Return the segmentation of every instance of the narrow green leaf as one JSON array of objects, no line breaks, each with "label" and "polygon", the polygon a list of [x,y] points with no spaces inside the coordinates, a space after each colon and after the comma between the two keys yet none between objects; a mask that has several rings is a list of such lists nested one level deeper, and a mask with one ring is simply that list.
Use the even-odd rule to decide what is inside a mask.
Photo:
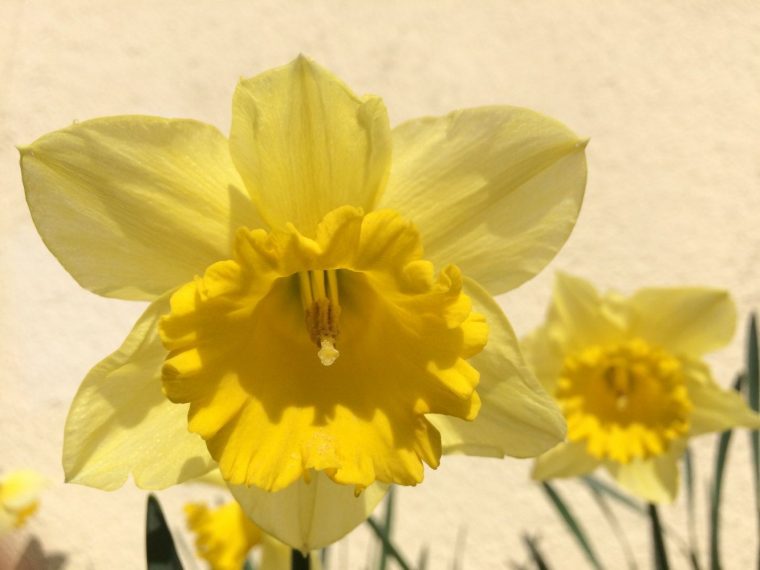
[{"label": "narrow green leaf", "polygon": [[[719,526],[720,528],[720,507],[722,495],[722,488],[723,480],[730,442],[733,433],[732,429],[722,432],[719,439],[715,462],[713,483],[711,488],[710,501],[709,534],[710,560],[710,568],[713,570],[720,570],[721,566],[720,561]],[[741,389],[743,377],[739,375],[736,380],[733,387],[737,391]]]},{"label": "narrow green leaf", "polygon": [[[749,407],[756,412],[760,412],[760,367],[757,322],[756,316],[753,312],[750,317],[748,338],[746,371],[747,377],[747,398]],[[760,537],[760,433],[753,429],[750,433],[750,444],[752,457],[755,494],[755,501],[757,516],[758,537]],[[760,538],[758,538],[758,545],[757,566],[760,570]]]},{"label": "narrow green leaf", "polygon": [[158,501],[154,495],[150,494],[147,501],[146,528],[146,553],[148,570],[184,570],[177,554],[173,539]]},{"label": "narrow green leaf", "polygon": [[556,490],[548,482],[543,482],[542,487],[553,505],[559,514],[583,551],[590,563],[596,570],[600,570],[602,567],[597,558],[585,534],[580,525]]},{"label": "narrow green leaf", "polygon": [[653,545],[654,566],[656,570],[669,570],[668,558],[665,544],[664,533],[661,525],[657,508],[654,504],[650,503],[648,509],[651,525],[652,547]]},{"label": "narrow green leaf", "polygon": [[613,499],[624,506],[643,515],[646,514],[646,509],[638,502],[622,493],[613,487],[591,475],[582,477],[583,482],[590,488],[599,492]]},{"label": "narrow green leaf", "polygon": [[388,561],[390,554],[386,545],[390,543],[394,511],[395,486],[390,486],[387,496],[385,507],[385,517],[382,529],[386,540],[381,540],[381,547],[380,560],[378,566],[378,570],[386,570]]},{"label": "narrow green leaf", "polygon": [[523,534],[522,539],[528,550],[532,559],[538,570],[549,570],[550,568],[546,562],[544,557],[541,552],[536,541],[527,534]]},{"label": "narrow green leaf", "polygon": [[296,549],[291,549],[291,570],[310,570],[310,561],[308,555],[304,556],[300,551]]},{"label": "narrow green leaf", "polygon": [[429,548],[426,544],[421,550],[418,559],[417,570],[426,570],[427,568],[429,556]]},{"label": "narrow green leaf", "polygon": [[701,566],[699,559],[696,529],[696,508],[694,494],[695,471],[692,459],[691,449],[687,446],[684,456],[684,466],[687,506],[687,514],[688,518],[687,522],[688,544],[689,556],[693,570],[700,570]]},{"label": "narrow green leaf", "polygon": [[400,566],[402,570],[411,570],[409,565],[398,550],[393,544],[389,537],[386,536],[382,527],[372,516],[367,519],[367,523],[371,528],[375,534],[385,545],[390,556],[395,559],[396,563]]},{"label": "narrow green leaf", "polygon": [[457,533],[454,550],[454,556],[452,564],[452,570],[461,570],[465,546],[467,532],[465,527],[460,526]]},{"label": "narrow green leaf", "polygon": [[593,498],[609,524],[617,538],[626,559],[629,570],[637,570],[637,565],[633,551],[628,541],[624,531],[616,516],[607,501],[604,494],[597,488],[585,481],[584,481]]}]

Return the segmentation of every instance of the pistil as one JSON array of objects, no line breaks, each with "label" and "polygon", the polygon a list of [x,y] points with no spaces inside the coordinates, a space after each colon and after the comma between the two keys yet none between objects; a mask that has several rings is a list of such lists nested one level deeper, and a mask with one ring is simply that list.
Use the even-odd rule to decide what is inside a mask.
[{"label": "pistil", "polygon": [[328,366],[332,365],[340,354],[335,346],[339,333],[339,323],[340,311],[337,274],[335,269],[298,272],[302,304],[304,309],[306,327],[311,339],[319,349],[317,355],[323,365]]}]

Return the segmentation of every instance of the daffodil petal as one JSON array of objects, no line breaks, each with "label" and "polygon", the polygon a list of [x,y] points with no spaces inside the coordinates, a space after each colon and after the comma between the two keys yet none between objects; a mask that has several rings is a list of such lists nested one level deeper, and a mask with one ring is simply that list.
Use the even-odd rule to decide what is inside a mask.
[{"label": "daffodil petal", "polygon": [[[261,566],[262,570],[291,570],[292,566],[292,552],[291,548],[275,538],[263,532],[260,545],[261,553]],[[310,561],[310,570],[317,570],[322,567],[314,565],[320,562],[319,557],[312,557]]]},{"label": "daffodil petal", "polygon": [[706,433],[719,432],[736,427],[744,427],[752,429],[760,429],[760,416],[749,408],[738,392],[721,388],[714,380],[708,368],[700,362],[691,361],[685,367],[686,385],[693,408],[690,418],[690,437]]},{"label": "daffodil petal", "polygon": [[326,546],[338,540],[362,522],[369,516],[388,490],[388,485],[375,483],[356,496],[354,486],[336,484],[321,472],[314,472],[308,483],[301,480],[280,491],[268,492],[254,486],[230,485],[231,492],[252,520],[262,529],[293,548],[306,552]]},{"label": "daffodil petal", "polygon": [[228,140],[214,127],[190,120],[172,120],[142,116],[123,116],[89,120],[49,134],[20,149],[22,174],[28,204],[35,224],[46,245],[79,284],[96,293],[110,297],[151,300],[192,277],[213,262],[229,256],[233,233],[240,226],[256,227],[260,223],[229,156]]},{"label": "daffodil petal", "polygon": [[588,453],[584,443],[572,442],[563,442],[556,446],[539,457],[535,462],[531,476],[536,480],[549,480],[555,478],[566,478],[580,476],[590,472],[600,465],[600,461]]},{"label": "daffodil petal", "polygon": [[329,71],[300,55],[291,63],[239,82],[233,101],[233,116],[230,140],[232,157],[254,201],[271,228],[284,228],[289,222],[306,235],[313,236],[319,221],[330,211],[344,205],[358,206],[367,211],[373,208],[385,185],[390,167],[391,135],[386,111],[381,99],[375,96],[359,97]]},{"label": "daffodil petal", "polygon": [[733,336],[736,324],[736,309],[728,293],[723,290],[693,287],[695,288],[650,288],[640,290],[631,297],[630,304],[632,310],[631,319],[631,332],[676,354],[687,354],[693,356],[698,356],[725,346]]},{"label": "daffodil petal", "polygon": [[251,549],[262,540],[262,532],[246,515],[237,501],[231,501],[221,506],[212,508],[204,503],[187,503],[184,508],[188,528],[194,533],[196,552],[199,557],[208,562],[212,570],[241,570]]},{"label": "daffodil petal", "polygon": [[63,464],[67,481],[108,490],[119,488],[131,473],[138,487],[149,489],[159,489],[201,476],[215,467],[201,438],[187,430],[187,406],[170,403],[162,393],[160,372],[166,353],[156,331],[159,316],[169,311],[168,295],[150,305],[138,321],[120,348],[95,366],[84,380],[72,403],[65,426]]},{"label": "daffodil petal", "polygon": [[474,421],[467,421],[450,416],[430,415],[429,419],[441,434],[444,454],[462,453],[469,455],[501,457],[506,455],[516,457],[535,457],[555,445],[565,437],[566,427],[562,414],[553,400],[544,390],[524,363],[513,330],[502,310],[489,294],[473,280],[465,279],[465,292],[472,299],[475,310],[485,315],[489,328],[489,340],[484,350],[469,361],[481,375],[478,391],[481,401],[480,411]]},{"label": "daffodil petal", "polygon": [[493,294],[513,289],[539,272],[554,256],[567,239],[575,223],[583,198],[586,178],[585,143],[559,122],[527,109],[494,106],[457,111],[443,117],[415,119],[393,129],[393,168],[381,205],[396,209],[414,221],[424,238],[426,253],[436,264],[454,263]]},{"label": "daffodil petal", "polygon": [[520,349],[530,368],[542,386],[548,393],[553,394],[563,365],[564,357],[560,344],[557,339],[553,337],[548,326],[542,326],[520,341]]},{"label": "daffodil petal", "polygon": [[39,498],[39,494],[48,483],[48,481],[42,474],[30,469],[23,469],[6,473],[0,476],[0,511],[3,508],[18,512],[33,508]]},{"label": "daffodil petal", "polygon": [[637,459],[625,464],[613,462],[606,462],[605,464],[610,473],[621,487],[638,497],[653,503],[670,503],[674,501],[678,492],[680,476],[678,466],[678,460],[685,450],[685,439],[674,443],[666,453],[646,460]]},{"label": "daffodil petal", "polygon": [[626,312],[623,298],[614,294],[600,295],[591,283],[580,278],[559,272],[556,274],[552,302],[547,319],[550,334],[563,345],[565,351],[575,351],[592,344],[620,342],[625,336]]}]

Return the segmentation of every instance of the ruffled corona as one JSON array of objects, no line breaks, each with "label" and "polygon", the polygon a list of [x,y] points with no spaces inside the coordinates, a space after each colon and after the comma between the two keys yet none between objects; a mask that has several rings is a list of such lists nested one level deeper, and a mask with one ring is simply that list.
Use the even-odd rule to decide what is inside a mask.
[{"label": "ruffled corona", "polygon": [[689,416],[692,406],[690,402],[680,361],[640,339],[636,339],[616,345],[588,347],[579,353],[566,356],[555,394],[568,421],[568,437],[570,441],[585,442],[588,453],[600,460],[606,459],[625,464],[635,459],[645,459],[665,453],[673,441],[686,436],[689,430]]},{"label": "ruffled corona", "polygon": [[162,371],[164,391],[173,402],[190,402],[189,429],[204,438],[225,479],[232,484],[252,485],[272,491],[284,488],[313,469],[323,471],[337,483],[354,485],[360,490],[375,481],[414,485],[423,479],[423,462],[436,468],[441,454],[440,435],[424,416],[428,412],[473,420],[480,406],[476,391],[479,374],[466,360],[481,351],[487,339],[486,319],[471,311],[470,299],[462,293],[462,277],[456,266],[446,266],[436,278],[432,264],[422,259],[421,241],[415,228],[392,210],[364,213],[348,205],[330,212],[318,226],[314,240],[301,234],[291,226],[282,231],[238,230],[234,259],[211,264],[204,276],[179,288],[171,299],[171,313],[161,321],[160,334],[169,353]]}]

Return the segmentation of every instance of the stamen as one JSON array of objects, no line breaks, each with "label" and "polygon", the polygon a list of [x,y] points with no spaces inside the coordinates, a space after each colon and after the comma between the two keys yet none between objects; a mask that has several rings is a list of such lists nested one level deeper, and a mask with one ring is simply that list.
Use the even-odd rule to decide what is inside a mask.
[{"label": "stamen", "polygon": [[315,270],[298,273],[302,302],[305,313],[306,327],[311,339],[319,348],[317,355],[324,366],[329,366],[333,364],[340,354],[335,345],[339,332],[338,326],[340,313],[337,274],[335,269],[328,270]]}]

